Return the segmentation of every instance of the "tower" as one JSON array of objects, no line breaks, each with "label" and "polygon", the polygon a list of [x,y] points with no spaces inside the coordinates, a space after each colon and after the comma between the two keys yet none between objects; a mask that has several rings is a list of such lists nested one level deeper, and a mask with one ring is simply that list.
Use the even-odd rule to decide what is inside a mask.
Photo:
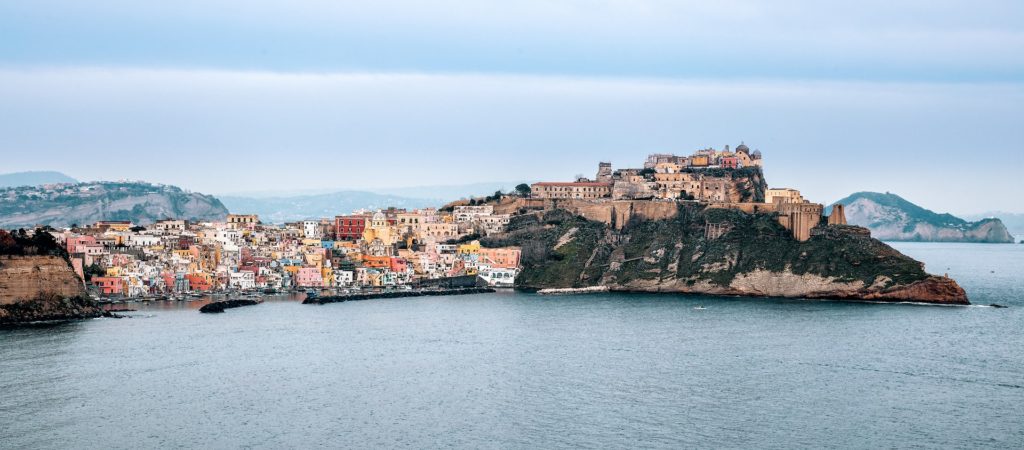
[{"label": "tower", "polygon": [[612,166],[610,162],[599,162],[599,168],[596,177],[597,182],[607,183],[612,181]]},{"label": "tower", "polygon": [[847,223],[845,213],[844,205],[836,203],[838,204],[833,205],[832,210],[827,220],[827,225],[846,225]]}]

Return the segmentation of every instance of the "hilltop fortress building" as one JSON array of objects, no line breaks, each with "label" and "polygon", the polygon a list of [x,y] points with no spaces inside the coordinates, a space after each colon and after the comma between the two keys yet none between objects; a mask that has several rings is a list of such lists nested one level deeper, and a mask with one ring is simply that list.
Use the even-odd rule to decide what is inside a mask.
[{"label": "hilltop fortress building", "polygon": [[[642,168],[613,169],[611,162],[600,162],[594,181],[583,177],[571,182],[538,182],[531,185],[531,206],[544,208],[553,207],[567,207],[582,215],[620,227],[632,216],[654,218],[675,213],[673,208],[663,202],[693,202],[706,204],[710,207],[735,209],[750,213],[777,213],[779,223],[793,234],[794,238],[803,241],[810,238],[812,229],[822,223],[823,205],[805,200],[798,190],[789,188],[765,188],[760,169],[763,164],[762,154],[741,143],[733,152],[726,145],[721,151],[710,148],[699,150],[688,156],[669,154],[652,154],[647,157]],[[832,225],[846,224],[842,208],[837,208],[825,223]],[[647,201],[655,204],[635,203],[638,201]]]}]

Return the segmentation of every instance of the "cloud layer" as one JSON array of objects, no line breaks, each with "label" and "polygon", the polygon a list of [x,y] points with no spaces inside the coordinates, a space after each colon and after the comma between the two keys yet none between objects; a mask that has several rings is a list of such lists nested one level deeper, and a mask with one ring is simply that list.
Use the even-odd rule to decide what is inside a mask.
[{"label": "cloud layer", "polygon": [[592,173],[598,160],[610,160],[618,167],[638,165],[648,152],[687,152],[707,146],[737,145],[741,139],[765,153],[770,184],[800,187],[816,201],[831,201],[856,190],[892,190],[933,208],[962,211],[1007,208],[1005,197],[993,192],[1020,192],[1017,174],[1024,131],[1016,125],[1024,114],[1024,90],[1017,84],[916,83],[676,80],[663,79],[395,73],[282,73],[253,71],[81,68],[0,70],[0,146],[7,155],[7,170],[54,168],[83,179],[139,178],[178,184],[207,192],[259,190],[278,183],[282,188],[381,187],[518,179],[567,179],[576,173]]},{"label": "cloud layer", "polygon": [[287,2],[255,0],[186,0],[171,2],[142,2],[126,0],[36,0],[29,2],[0,2],[0,60],[10,64],[127,65],[304,71],[475,72],[612,76],[779,78],[910,81],[1020,81],[1024,68],[1024,3],[1017,1],[889,1],[827,2],[804,0],[671,1],[667,0],[560,1],[524,0],[433,1],[392,0],[362,1],[300,0]]}]

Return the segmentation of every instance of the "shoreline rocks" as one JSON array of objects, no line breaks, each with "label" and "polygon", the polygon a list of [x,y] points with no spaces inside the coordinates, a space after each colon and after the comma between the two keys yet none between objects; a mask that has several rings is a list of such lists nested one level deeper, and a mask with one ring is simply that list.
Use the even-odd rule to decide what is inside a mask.
[{"label": "shoreline rocks", "polygon": [[199,310],[200,313],[223,313],[227,309],[255,305],[261,303],[261,302],[255,300],[241,299],[236,299],[234,300],[227,300],[212,302],[203,306]]},{"label": "shoreline rocks", "polygon": [[13,326],[38,322],[68,321],[72,320],[94,318],[103,316],[104,312],[100,306],[90,299],[84,296],[64,297],[54,294],[45,294],[31,300],[20,301],[16,303],[0,305],[0,326]]}]

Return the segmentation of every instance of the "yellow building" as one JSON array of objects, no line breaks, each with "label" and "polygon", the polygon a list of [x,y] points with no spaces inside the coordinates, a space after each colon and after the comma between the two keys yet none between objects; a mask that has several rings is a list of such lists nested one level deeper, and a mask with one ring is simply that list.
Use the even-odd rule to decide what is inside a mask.
[{"label": "yellow building", "polygon": [[253,214],[249,215],[229,214],[227,217],[227,223],[229,228],[236,229],[251,228],[256,226],[259,222],[258,215]]},{"label": "yellow building", "polygon": [[383,213],[378,211],[373,216],[367,227],[363,231],[363,241],[367,243],[372,243],[375,239],[379,239],[385,246],[389,246],[393,245],[399,241],[400,236],[396,227],[390,224]]},{"label": "yellow building", "polygon": [[804,203],[804,199],[798,190],[790,188],[768,188],[765,193],[765,203],[775,204],[776,203]]},{"label": "yellow building", "polygon": [[473,241],[466,244],[462,244],[458,246],[457,251],[458,254],[478,254],[480,250],[481,246],[479,241]]},{"label": "yellow building", "polygon": [[306,263],[311,266],[319,267],[323,267],[324,254],[321,252],[308,252],[304,254],[304,259]]}]

